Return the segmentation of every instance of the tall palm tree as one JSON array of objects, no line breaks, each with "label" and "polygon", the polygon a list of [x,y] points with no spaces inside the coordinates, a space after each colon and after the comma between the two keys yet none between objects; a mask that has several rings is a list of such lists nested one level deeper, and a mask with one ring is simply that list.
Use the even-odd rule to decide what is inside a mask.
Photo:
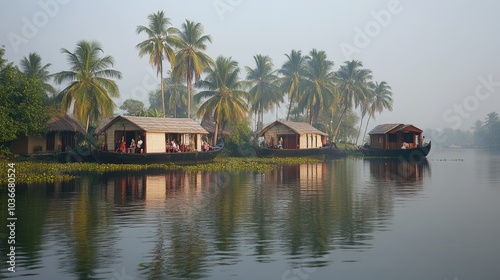
[{"label": "tall palm tree", "polygon": [[273,64],[271,58],[268,56],[258,55],[253,56],[257,67],[253,69],[247,66],[245,68],[247,72],[247,80],[251,88],[250,88],[249,92],[251,96],[251,110],[257,114],[257,131],[260,131],[263,127],[263,117],[264,113],[272,109],[274,105],[282,101],[282,97],[280,93],[279,88],[276,82],[278,77],[275,75],[276,71],[273,71]]},{"label": "tall palm tree", "polygon": [[177,71],[181,71],[186,79],[187,85],[187,114],[189,119],[191,116],[191,96],[193,79],[198,82],[201,74],[208,65],[213,64],[213,60],[204,52],[207,47],[207,42],[212,42],[211,35],[204,35],[204,30],[201,24],[187,20],[182,25],[179,35],[180,41],[177,45],[179,49],[176,55],[176,67],[178,67]]},{"label": "tall palm tree", "polygon": [[371,71],[367,69],[362,69],[362,62],[353,60],[351,61],[346,61],[336,73],[337,78],[339,82],[340,104],[342,110],[333,138],[334,143],[335,141],[342,121],[348,109],[354,106],[357,107],[369,92],[369,88],[368,84],[372,78]]},{"label": "tall palm tree", "polygon": [[334,73],[331,71],[334,64],[333,61],[328,60],[325,52],[314,49],[310,52],[310,58],[306,61],[304,86],[305,86],[304,94],[300,99],[298,104],[299,108],[307,110],[308,114],[308,122],[311,124],[318,119],[319,113],[328,108],[333,104],[336,90],[334,84]]},{"label": "tall palm tree", "polygon": [[207,99],[199,108],[197,112],[197,116],[206,119],[213,117],[215,123],[214,144],[217,142],[218,132],[229,121],[235,122],[245,118],[248,110],[248,105],[245,100],[249,99],[249,93],[243,89],[244,85],[238,78],[240,70],[236,61],[220,56],[215,61],[214,65],[205,69],[206,79],[198,81],[195,86],[205,89],[194,96],[197,101]]},{"label": "tall palm tree", "polygon": [[109,55],[101,56],[103,52],[101,45],[97,42],[79,41],[74,53],[64,48],[60,51],[67,56],[70,66],[70,70],[58,72],[54,76],[56,83],[60,84],[66,81],[70,84],[60,92],[61,104],[64,110],[68,110],[73,105],[74,114],[81,123],[85,123],[85,128],[87,133],[90,124],[95,124],[102,117],[107,117],[111,116],[116,106],[111,97],[119,97],[119,90],[117,85],[113,79],[121,79],[122,75],[119,71],[110,68],[114,62],[113,58]]},{"label": "tall palm tree", "polygon": [[168,71],[169,76],[165,80],[165,97],[167,98],[168,110],[173,111],[172,116],[177,119],[178,115],[178,109],[183,110],[187,108],[187,88],[182,82],[182,76],[174,71]]},{"label": "tall palm tree", "polygon": [[24,56],[20,63],[22,72],[31,77],[34,77],[40,80],[45,91],[50,94],[55,95],[57,90],[51,85],[47,83],[51,77],[49,73],[48,69],[52,64],[48,63],[43,66],[41,57],[38,53],[34,52],[35,53],[29,53],[28,57]]},{"label": "tall palm tree", "polygon": [[158,11],[158,12],[148,15],[149,25],[145,26],[139,25],[136,29],[136,34],[147,33],[148,38],[135,46],[139,51],[139,57],[143,57],[145,55],[149,55],[149,63],[156,69],[157,73],[160,77],[160,81],[162,106],[162,112],[165,116],[165,108],[163,76],[163,60],[166,58],[172,65],[175,60],[175,53],[172,46],[178,43],[178,39],[175,35],[177,30],[171,26],[170,19],[166,18],[163,11]]},{"label": "tall palm tree", "polygon": [[393,107],[393,103],[391,87],[384,81],[377,83],[379,82],[370,83],[370,88],[372,92],[372,99],[371,104],[368,111],[368,118],[363,136],[363,142],[366,135],[367,130],[369,122],[371,118],[375,119],[375,112],[381,113],[386,109],[392,111]]},{"label": "tall palm tree", "polygon": [[[357,145],[360,135],[364,118],[367,115],[365,114],[370,114],[371,105],[373,101],[373,91],[369,91],[368,93],[362,101],[361,99],[360,105],[359,103],[361,114],[361,118],[359,126],[358,133],[356,139],[356,145]],[[369,85],[372,87],[373,87],[373,85]]]},{"label": "tall palm tree", "polygon": [[285,54],[287,60],[282,66],[278,73],[284,76],[280,80],[280,85],[282,92],[288,93],[289,105],[286,120],[289,120],[291,110],[296,99],[298,99],[300,94],[302,90],[302,85],[305,78],[305,62],[308,57],[302,55],[301,51],[292,50],[290,54]]}]

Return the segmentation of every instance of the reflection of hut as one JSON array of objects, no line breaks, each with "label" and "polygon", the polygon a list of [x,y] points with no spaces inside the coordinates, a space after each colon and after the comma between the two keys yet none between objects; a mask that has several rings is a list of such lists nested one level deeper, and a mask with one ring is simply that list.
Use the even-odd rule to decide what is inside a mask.
[{"label": "reflection of hut", "polygon": [[259,137],[263,137],[267,147],[276,147],[279,143],[280,139],[283,139],[282,143],[283,149],[297,149],[318,148],[323,147],[326,143],[326,138],[327,134],[318,130],[308,123],[301,122],[275,121],[260,131],[258,135]]},{"label": "reflection of hut", "polygon": [[81,124],[76,119],[66,114],[64,115],[51,118],[48,122],[48,133],[40,137],[30,135],[28,136],[19,136],[16,140],[11,143],[10,148],[11,152],[17,154],[30,154],[44,152],[63,152],[76,146],[78,135],[86,133]]},{"label": "reflection of hut", "polygon": [[99,128],[96,132],[99,137],[103,137],[105,144],[104,148],[109,151],[115,151],[115,143],[124,139],[128,148],[133,138],[137,144],[139,138],[144,142],[143,152],[148,153],[164,153],[166,150],[166,144],[173,140],[183,149],[187,150],[190,149],[201,151],[201,136],[209,133],[197,123],[189,118],[163,118],[147,117],[125,116],[118,116]]},{"label": "reflection of hut", "polygon": [[422,146],[422,130],[410,124],[382,124],[377,126],[369,132],[370,138],[370,144],[371,148],[380,149],[399,149],[406,143],[405,147],[410,148],[414,148]]}]

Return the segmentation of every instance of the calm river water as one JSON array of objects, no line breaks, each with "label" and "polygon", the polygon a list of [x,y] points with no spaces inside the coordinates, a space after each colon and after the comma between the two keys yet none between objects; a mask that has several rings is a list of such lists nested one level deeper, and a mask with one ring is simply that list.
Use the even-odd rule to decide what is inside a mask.
[{"label": "calm river water", "polygon": [[[417,164],[391,160],[346,159],[318,164],[285,165],[269,172],[202,172],[188,173],[180,171],[157,174],[127,173],[88,175],[69,183],[19,186],[17,190],[16,273],[8,273],[6,262],[7,246],[5,226],[0,232],[1,278],[40,279],[292,279],[432,279],[442,280],[481,279],[500,279],[500,154],[478,150],[449,149],[432,151],[427,163]],[[0,220],[6,221],[6,192],[2,192]]]}]

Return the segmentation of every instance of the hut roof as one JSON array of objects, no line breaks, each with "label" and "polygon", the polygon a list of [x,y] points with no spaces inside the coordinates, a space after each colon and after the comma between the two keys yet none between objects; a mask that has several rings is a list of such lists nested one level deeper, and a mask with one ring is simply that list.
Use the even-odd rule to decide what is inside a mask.
[{"label": "hut roof", "polygon": [[403,124],[397,123],[399,124],[382,124],[378,125],[369,132],[369,135],[385,134],[389,132],[394,131],[394,132],[406,130],[411,131],[415,131],[422,132],[422,130],[410,124]]},{"label": "hut roof", "polygon": [[147,132],[174,133],[191,133],[208,134],[208,132],[196,122],[188,118],[164,118],[148,117],[126,116],[117,116],[101,128],[97,133],[104,131],[110,127],[114,123],[120,120],[125,120],[130,122],[134,124],[143,130]]},{"label": "hut roof", "polygon": [[288,127],[289,128],[297,134],[301,135],[304,134],[317,134],[325,136],[329,135],[315,128],[311,125],[305,122],[301,122],[279,121],[275,121],[260,131],[258,135],[261,136],[265,134],[269,129],[278,124],[281,124]]},{"label": "hut roof", "polygon": [[[215,133],[215,123],[213,122],[213,118],[209,119],[211,120],[202,120],[201,125],[202,127],[210,133]],[[222,132],[222,133],[219,131],[220,134],[227,136],[231,134],[232,130],[227,128],[224,128]]]},{"label": "hut roof", "polygon": [[76,132],[84,134],[85,130],[78,120],[66,114],[63,115],[51,118],[48,122],[48,127],[50,132],[58,132],[67,131]]}]

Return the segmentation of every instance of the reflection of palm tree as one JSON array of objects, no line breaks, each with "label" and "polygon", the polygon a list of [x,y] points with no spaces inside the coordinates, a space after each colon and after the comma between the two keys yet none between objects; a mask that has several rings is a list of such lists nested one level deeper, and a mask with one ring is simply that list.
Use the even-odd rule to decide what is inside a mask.
[{"label": "reflection of palm tree", "polygon": [[59,93],[63,109],[67,110],[73,105],[74,114],[81,123],[85,123],[85,128],[87,133],[90,124],[96,124],[101,117],[108,117],[112,115],[116,105],[111,97],[119,97],[119,91],[116,83],[113,78],[121,79],[122,75],[121,72],[108,68],[113,65],[114,59],[110,56],[99,57],[103,51],[99,43],[94,42],[81,41],[77,43],[77,48],[73,53],[63,48],[61,52],[67,55],[70,65],[70,70],[61,72],[54,74],[55,81],[59,84],[65,81],[70,81],[69,85]]},{"label": "reflection of palm tree", "polygon": [[230,121],[234,122],[238,120],[245,119],[248,106],[244,99],[248,99],[249,93],[243,90],[243,83],[238,79],[239,69],[237,63],[230,58],[225,58],[221,56],[216,59],[214,66],[207,68],[205,71],[207,75],[206,79],[198,82],[197,86],[206,90],[198,93],[195,97],[197,102],[203,99],[207,99],[199,108],[197,113],[198,117],[202,117],[208,119],[213,116],[215,123],[214,144],[216,144],[218,133],[222,124],[222,129],[226,122]]},{"label": "reflection of palm tree", "polygon": [[263,128],[263,116],[265,112],[273,108],[273,104],[278,104],[282,99],[279,88],[276,84],[277,77],[272,69],[273,65],[270,56],[256,55],[254,59],[256,63],[256,68],[245,67],[247,72],[247,79],[251,87],[249,91],[251,97],[252,111],[254,111],[257,116],[257,125],[256,130],[259,131]]}]

